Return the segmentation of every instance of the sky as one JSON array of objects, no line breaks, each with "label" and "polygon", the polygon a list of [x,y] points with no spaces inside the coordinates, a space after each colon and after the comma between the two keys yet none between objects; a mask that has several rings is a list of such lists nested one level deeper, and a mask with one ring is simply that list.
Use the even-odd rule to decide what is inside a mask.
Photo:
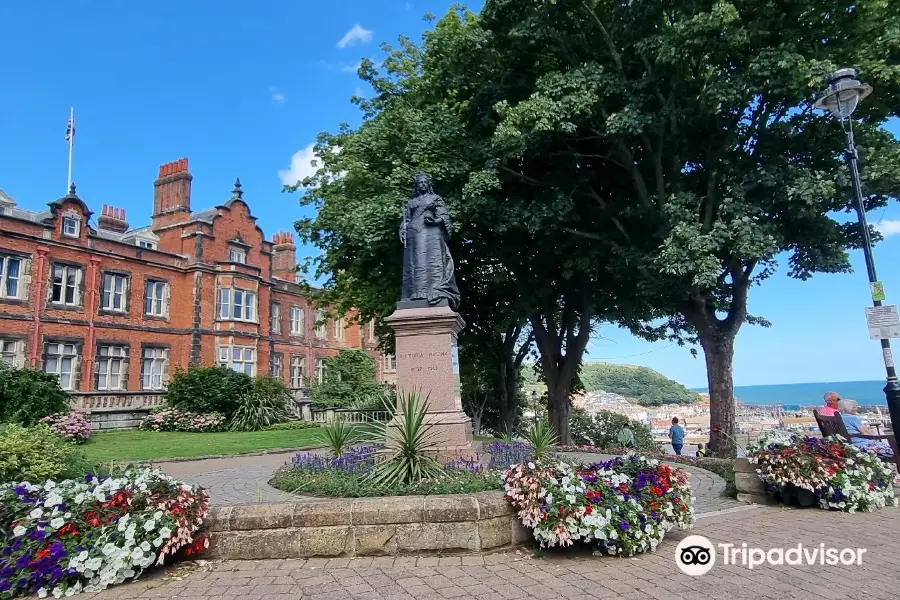
[{"label": "sky", "polygon": [[[25,209],[38,210],[65,193],[68,149],[64,137],[70,107],[75,107],[76,131],[73,174],[79,196],[97,213],[103,203],[125,209],[132,228],[149,224],[154,181],[160,164],[188,156],[193,179],[192,206],[195,211],[228,200],[236,176],[242,180],[244,196],[267,235],[290,228],[304,213],[294,196],[281,193],[281,186],[308,174],[311,145],[320,131],[335,131],[341,123],[358,124],[360,115],[348,98],[368,92],[354,72],[362,57],[378,58],[380,42],[393,42],[401,34],[418,39],[427,25],[421,17],[427,12],[443,15],[452,2],[444,0],[335,0],[326,3],[280,0],[252,3],[234,1],[169,3],[125,3],[106,0],[87,3],[7,2],[0,4],[0,23],[5,24],[0,62],[0,187]],[[783,271],[750,293],[750,311],[773,322],[770,329],[744,326],[737,339],[734,372],[736,385],[880,379],[885,375],[879,344],[868,339],[864,313],[869,297],[862,254],[853,255],[855,274],[818,276],[804,283],[788,279]],[[691,387],[705,386],[706,376],[702,353],[694,359],[687,349],[664,343],[649,344],[611,327],[600,327],[589,347],[587,359],[648,366]],[[900,207],[892,206],[869,216],[888,236],[874,251],[889,300],[900,298]],[[313,250],[299,248],[300,259]]]}]

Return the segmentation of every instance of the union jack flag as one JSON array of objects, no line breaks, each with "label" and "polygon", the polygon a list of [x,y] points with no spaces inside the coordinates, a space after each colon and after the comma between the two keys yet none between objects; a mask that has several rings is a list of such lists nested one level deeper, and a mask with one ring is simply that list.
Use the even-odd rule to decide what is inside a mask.
[{"label": "union jack flag", "polygon": [[74,116],[70,116],[70,120],[69,118],[65,137],[65,141],[70,142],[74,141],[75,131],[75,125]]}]

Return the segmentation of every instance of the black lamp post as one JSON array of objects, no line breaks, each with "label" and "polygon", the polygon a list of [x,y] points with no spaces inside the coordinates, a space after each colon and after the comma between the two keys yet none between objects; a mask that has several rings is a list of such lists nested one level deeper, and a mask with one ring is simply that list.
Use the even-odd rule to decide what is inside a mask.
[{"label": "black lamp post", "polygon": [[[859,81],[855,69],[847,68],[838,71],[829,76],[827,89],[815,103],[816,107],[828,111],[838,119],[845,133],[847,154],[851,175],[855,201],[855,206],[862,236],[862,246],[865,258],[869,282],[874,284],[877,280],[858,167],[859,160],[854,138],[851,116],[861,100],[867,97],[872,91],[872,87]],[[892,356],[890,339],[880,339],[887,377],[884,390],[892,425],[900,423],[900,387]],[[875,287],[871,285],[874,307],[882,306],[881,300],[875,298]]]}]

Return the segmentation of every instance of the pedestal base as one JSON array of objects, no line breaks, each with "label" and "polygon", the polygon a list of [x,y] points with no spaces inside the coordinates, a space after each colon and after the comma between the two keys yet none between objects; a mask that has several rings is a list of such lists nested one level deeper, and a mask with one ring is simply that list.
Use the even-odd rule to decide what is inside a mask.
[{"label": "pedestal base", "polygon": [[421,400],[427,399],[426,426],[430,427],[429,436],[435,443],[431,451],[441,460],[464,459],[474,459],[478,453],[473,440],[471,419],[463,412],[459,392],[459,382],[458,361],[456,357],[456,334],[465,326],[462,318],[448,306],[427,306],[421,307],[399,308],[385,320],[395,330],[397,369],[397,388],[401,394],[418,393]]}]

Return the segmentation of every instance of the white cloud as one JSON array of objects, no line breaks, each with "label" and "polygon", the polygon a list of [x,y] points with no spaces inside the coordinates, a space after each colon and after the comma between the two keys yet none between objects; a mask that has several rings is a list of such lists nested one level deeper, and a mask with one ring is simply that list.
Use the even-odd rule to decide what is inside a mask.
[{"label": "white cloud", "polygon": [[358,24],[356,24],[337,42],[337,47],[342,49],[359,43],[367,43],[371,41],[373,36],[373,31],[365,29]]},{"label": "white cloud", "polygon": [[341,69],[342,72],[352,73],[356,73],[361,65],[361,60],[356,63],[351,65],[344,65]]},{"label": "white cloud", "polygon": [[900,220],[885,219],[874,226],[882,235],[883,237],[887,238],[895,235],[900,234]]},{"label": "white cloud", "polygon": [[271,96],[272,100],[278,104],[284,103],[286,99],[286,94],[277,90],[274,86],[269,86],[268,90]]},{"label": "white cloud", "polygon": [[308,176],[314,175],[318,168],[318,161],[314,151],[314,144],[311,144],[306,147],[294,153],[291,158],[290,167],[287,169],[282,169],[277,172],[283,185],[294,185]]}]

